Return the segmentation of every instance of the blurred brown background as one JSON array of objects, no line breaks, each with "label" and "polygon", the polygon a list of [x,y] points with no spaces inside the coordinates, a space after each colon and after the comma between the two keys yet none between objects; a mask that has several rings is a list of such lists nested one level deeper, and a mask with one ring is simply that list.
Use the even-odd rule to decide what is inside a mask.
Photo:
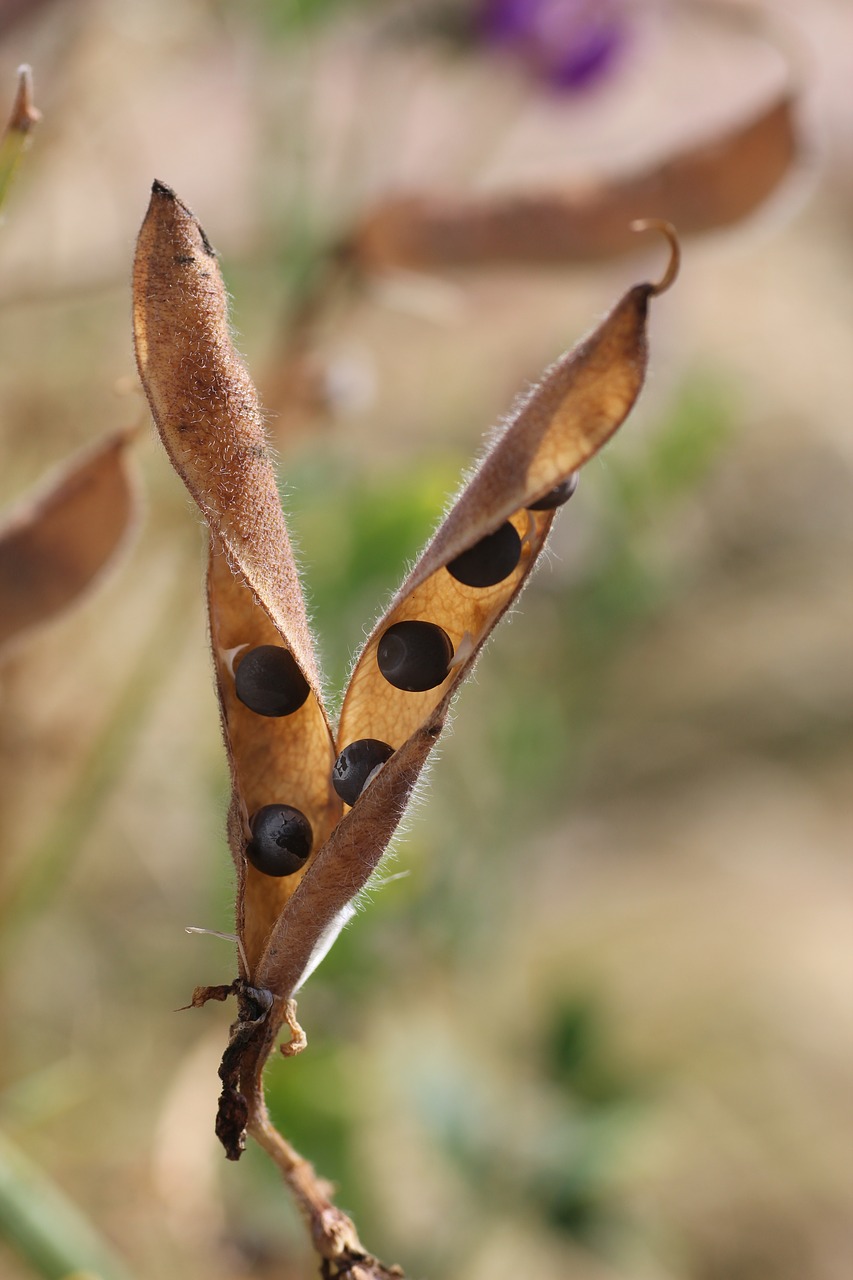
[{"label": "blurred brown background", "polygon": [[[264,395],[326,668],[338,691],[365,629],[427,535],[486,431],[525,383],[591,326],[628,283],[660,272],[663,252],[652,239],[629,258],[536,270],[502,266],[377,280],[318,319],[307,389],[291,375],[290,319],[324,248],[376,199],[399,189],[481,192],[575,183],[625,172],[729,127],[794,82],[803,155],[781,190],[742,227],[685,240],[681,279],[653,308],[650,379],[637,411],[583,480],[554,534],[553,553],[480,663],[388,872],[408,872],[375,893],[299,1000],[309,1052],[269,1068],[271,1104],[284,1131],[338,1186],[368,1245],[415,1276],[477,1280],[529,1276],[597,1280],[847,1280],[853,1248],[853,930],[851,361],[853,12],[845,0],[777,3],[756,29],[735,4],[622,7],[619,50],[588,83],[558,89],[513,45],[496,47],[463,6],[56,0],[0,8],[0,84],[11,101],[17,63],[32,62],[42,121],[0,227],[0,500],[11,503],[76,448],[146,416],[131,351],[128,274],[152,178],[170,183],[199,216],[222,258],[241,347]],[[2,920],[0,1128],[73,1201],[136,1277],[219,1280],[313,1275],[314,1262],[274,1170],[256,1151],[228,1166],[211,1132],[228,1008],[173,1014],[199,982],[229,982],[235,968],[230,944],[184,933],[184,925],[230,929],[231,871],[223,835],[228,783],[206,650],[200,521],[149,430],[138,450],[147,513],[138,540],[98,594],[6,655],[1,666],[2,870],[10,883],[47,850],[56,868],[19,918]],[[11,1280],[53,1272],[0,1247],[0,1271]]]}]

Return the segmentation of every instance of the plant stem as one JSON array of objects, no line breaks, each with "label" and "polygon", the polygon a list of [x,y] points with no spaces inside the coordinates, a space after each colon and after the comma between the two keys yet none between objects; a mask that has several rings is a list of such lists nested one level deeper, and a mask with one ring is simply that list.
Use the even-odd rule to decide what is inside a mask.
[{"label": "plant stem", "polygon": [[388,1267],[368,1253],[360,1241],[354,1222],[331,1201],[332,1185],[318,1175],[311,1163],[301,1156],[275,1127],[269,1115],[263,1092],[262,1071],[282,1025],[288,1024],[293,1040],[281,1048],[287,1057],[299,1051],[306,1045],[304,1034],[295,1019],[295,1002],[277,1002],[269,1013],[268,1025],[255,1053],[249,1054],[242,1065],[240,1083],[248,1104],[247,1131],[276,1164],[308,1228],[314,1249],[321,1258],[321,1274],[324,1280],[404,1280],[402,1269],[396,1266]]}]

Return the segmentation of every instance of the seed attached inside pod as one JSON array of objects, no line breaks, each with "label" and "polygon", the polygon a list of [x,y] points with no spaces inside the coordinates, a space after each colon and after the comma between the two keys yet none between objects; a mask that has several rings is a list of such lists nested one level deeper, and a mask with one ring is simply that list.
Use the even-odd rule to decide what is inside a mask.
[{"label": "seed attached inside pod", "polygon": [[234,677],[234,690],[243,705],[259,716],[290,716],[300,708],[309,694],[309,683],[298,667],[292,653],[278,644],[262,644],[250,650],[241,660]]},{"label": "seed attached inside pod", "polygon": [[396,688],[409,692],[421,692],[437,687],[446,679],[453,654],[453,647],[449,637],[439,625],[423,621],[404,621],[387,628],[377,647],[377,663],[384,678]]},{"label": "seed attached inside pod", "polygon": [[256,714],[268,717],[282,717],[292,714],[304,704],[308,696],[309,686],[290,651],[280,645],[262,645],[251,650],[240,660],[235,673],[235,689],[238,699]]},{"label": "seed attached inside pod", "polygon": [[357,740],[349,744],[339,755],[332,770],[332,783],[338,795],[350,806],[355,804],[373,772],[390,758],[394,750],[390,745],[378,739],[367,738]]},{"label": "seed attached inside pod", "polygon": [[579,479],[579,471],[574,471],[563,481],[537,501],[529,505],[528,510],[545,511],[554,509],[563,505],[571,498],[577,487]]},{"label": "seed attached inside pod", "polygon": [[508,520],[493,533],[486,536],[447,564],[447,571],[458,581],[467,586],[481,588],[493,586],[505,580],[517,567],[521,552],[521,540],[514,526]]},{"label": "seed attached inside pod", "polygon": [[279,877],[291,875],[302,867],[311,850],[313,834],[309,821],[301,811],[289,805],[266,805],[255,813],[250,823],[253,838],[246,847],[247,858],[257,870],[268,876]]}]

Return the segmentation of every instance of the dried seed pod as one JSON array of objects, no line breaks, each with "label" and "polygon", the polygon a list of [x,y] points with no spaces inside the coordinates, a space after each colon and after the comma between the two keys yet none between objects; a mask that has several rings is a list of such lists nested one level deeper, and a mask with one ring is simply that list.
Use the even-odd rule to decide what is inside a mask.
[{"label": "dried seed pod", "polygon": [[[555,515],[555,496],[620,425],[641,389],[646,366],[646,323],[649,299],[671,284],[678,267],[678,244],[670,226],[655,223],[670,243],[670,264],[660,283],[634,286],[587,339],[548,370],[539,386],[522,401],[366,642],[345,695],[335,749],[323,710],[305,612],[278,498],[256,394],[229,338],[224,291],[212,248],[192,215],[163,184],[156,184],[139,240],[134,277],[134,322],[140,370],[164,444],[211,527],[208,596],[217,681],[234,786],[228,833],[238,874],[238,936],[242,945],[241,977],[235,985],[240,1015],[219,1071],[223,1086],[216,1129],[231,1159],[240,1156],[245,1125],[268,1137],[259,1075],[284,1019],[292,1022],[291,996],[351,912],[351,901],[366,884],[399,824],[414,785],[443,725],[451,697],[500,617],[517,597],[542,548]],[[290,664],[269,651],[284,649],[303,679],[293,710],[270,715],[268,663]],[[248,654],[250,680],[234,673]],[[332,784],[333,772],[344,785],[339,795]],[[344,799],[355,806],[341,817]],[[339,1258],[340,1241],[328,1245]]]},{"label": "dried seed pod", "polygon": [[[139,368],[165,447],[210,525],[208,600],[217,683],[233,781],[229,836],[238,876],[237,927],[242,974],[228,987],[196,988],[192,1004],[235,993],[239,1012],[221,1063],[216,1132],[230,1160],[240,1158],[248,1128],[278,1163],[308,1221],[325,1272],[392,1279],[393,1273],[365,1252],[349,1219],[330,1204],[325,1188],[272,1127],[263,1101],[262,1070],[285,1020],[294,1036],[285,1053],[305,1047],[291,997],[331,944],[393,837],[424,764],[443,727],[451,697],[496,623],[517,596],[542,548],[555,515],[555,495],[621,424],[640,390],[645,372],[647,302],[671,283],[678,268],[678,245],[672,228],[658,224],[670,242],[670,263],[661,283],[633,287],[587,340],[551,368],[535,391],[521,403],[373,632],[357,661],[343,705],[336,752],[323,709],[305,612],[278,498],[256,394],[228,334],[224,289],[212,249],[196,220],[168,188],[157,182],[139,239],[134,274],[134,323]],[[239,658],[249,662],[247,676],[239,677]]]},{"label": "dried seed pod", "polygon": [[261,409],[251,378],[234,347],[228,327],[227,298],[214,250],[195,218],[169,188],[156,181],[138,242],[134,268],[134,330],[137,362],[154,417],[169,456],[229,557],[269,614],[313,690],[320,686],[300,587],[278,494]]},{"label": "dried seed pod", "polygon": [[467,198],[412,195],[391,198],[369,211],[343,247],[343,254],[368,272],[401,269],[433,271],[495,263],[541,264],[580,261],[626,253],[634,247],[628,224],[639,213],[676,224],[683,235],[731,225],[750,215],[779,185],[796,159],[797,145],[792,96],[786,92],[751,118],[679,152],[637,174],[609,182],[586,183],[578,190],[551,190]]},{"label": "dried seed pod", "polygon": [[[233,784],[229,837],[238,877],[237,925],[251,977],[272,928],[305,869],[271,880],[247,859],[250,814],[285,800],[306,816],[318,850],[341,814],[342,804],[330,785],[330,773],[336,754],[322,703],[318,675],[299,582],[281,507],[257,394],[230,338],[225,290],[214,251],[194,216],[168,187],[156,182],[138,243],[134,269],[134,329],[138,365],[161,437],[175,466],[208,521],[211,532],[208,595],[212,644]],[[287,652],[295,670],[289,678],[294,710],[284,715],[260,714],[240,698],[243,681],[235,679],[235,659],[273,646]]]},{"label": "dried seed pod", "polygon": [[123,429],[65,463],[40,492],[7,515],[0,530],[0,646],[67,609],[87,591],[125,543],[137,520],[139,503],[137,486],[129,467],[128,448],[136,433],[134,429]]},{"label": "dried seed pod", "polygon": [[342,812],[342,805],[330,784],[330,773],[336,754],[318,693],[311,688],[299,707],[286,716],[260,716],[240,699],[234,667],[239,671],[239,654],[280,645],[283,638],[241,574],[232,568],[219,540],[212,537],[207,580],[210,630],[224,730],[232,769],[233,795],[228,838],[238,873],[237,927],[249,965],[248,979],[254,982],[254,970],[274,924],[300,880],[311,859],[286,877],[272,881],[246,859],[250,835],[249,816],[267,805],[285,801],[304,814],[314,834],[312,858],[328,836]]}]

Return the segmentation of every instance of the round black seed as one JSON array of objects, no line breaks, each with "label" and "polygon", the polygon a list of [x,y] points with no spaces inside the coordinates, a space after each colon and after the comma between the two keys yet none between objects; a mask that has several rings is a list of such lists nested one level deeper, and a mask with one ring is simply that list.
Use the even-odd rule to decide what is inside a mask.
[{"label": "round black seed", "polygon": [[291,653],[284,647],[273,645],[262,645],[248,651],[239,662],[235,675],[235,689],[238,699],[256,714],[268,717],[280,717],[290,715],[301,707],[308,697],[309,686]]},{"label": "round black seed", "polygon": [[350,743],[339,755],[332,769],[332,783],[337,794],[350,806],[354,805],[361,794],[371,773],[390,758],[394,750],[390,745],[378,739],[361,739]]},{"label": "round black seed", "polygon": [[247,858],[257,870],[268,876],[279,877],[290,875],[302,867],[311,850],[313,835],[310,823],[303,813],[297,809],[286,805],[268,805],[259,809],[249,822],[253,837],[246,847]]},{"label": "round black seed", "polygon": [[403,621],[392,626],[382,635],[377,650],[377,661],[381,673],[390,684],[401,690],[421,692],[437,687],[447,676],[453,653],[451,641],[442,628],[432,623],[421,621]]},{"label": "round black seed", "polygon": [[506,522],[493,533],[484,538],[450,562],[446,566],[450,574],[458,581],[470,587],[480,588],[493,586],[507,578],[514,570],[519,562],[521,551],[521,542],[518,532],[510,522]]},{"label": "round black seed", "polygon": [[556,508],[564,504],[571,498],[577,487],[579,479],[579,471],[574,471],[562,482],[537,501],[528,505],[528,510],[544,511]]}]

